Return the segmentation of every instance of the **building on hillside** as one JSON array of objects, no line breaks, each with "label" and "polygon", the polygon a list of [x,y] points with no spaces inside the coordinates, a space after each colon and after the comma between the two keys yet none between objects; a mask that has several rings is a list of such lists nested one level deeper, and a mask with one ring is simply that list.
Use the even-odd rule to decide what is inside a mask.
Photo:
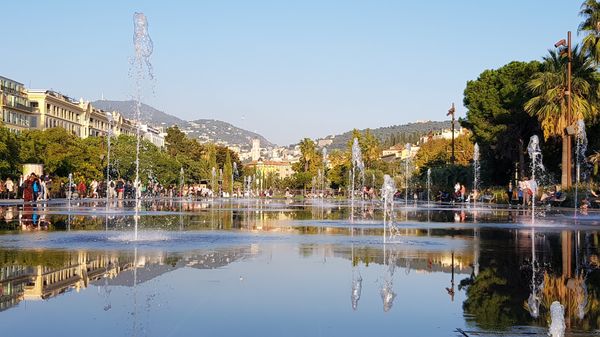
[{"label": "building on hillside", "polygon": [[[445,129],[435,133],[431,132],[428,135],[420,137],[419,144],[423,144],[429,141],[430,140],[442,139],[451,140],[452,138],[452,130],[450,129]],[[455,139],[462,135],[467,135],[469,134],[469,130],[465,128],[461,127],[458,127],[460,128],[454,130],[454,137]]]},{"label": "building on hillside", "polygon": [[252,140],[251,156],[251,160],[254,161],[258,161],[260,157],[261,152],[260,145],[260,140],[256,138]]},{"label": "building on hillside", "polygon": [[250,169],[256,169],[258,175],[267,175],[270,173],[274,173],[278,175],[282,179],[286,178],[290,176],[294,173],[292,167],[291,163],[286,161],[263,161],[261,158],[257,161],[252,161],[244,166]]},{"label": "building on hillside", "polygon": [[30,128],[37,128],[37,118],[31,106],[27,96],[27,92],[23,84],[7,78],[0,76],[0,120],[11,132],[19,133]]},{"label": "building on hillside", "polygon": [[413,158],[418,152],[420,147],[412,145],[410,148],[410,150],[405,148],[405,146],[401,144],[397,144],[389,148],[382,151],[382,155],[380,159],[386,162],[391,162],[399,160],[404,160],[408,158]]},{"label": "building on hillside", "polygon": [[319,148],[323,148],[329,146],[333,143],[333,138],[326,138],[324,139],[318,139],[317,142],[317,147]]},{"label": "building on hillside", "polygon": [[147,140],[156,146],[162,149],[165,145],[165,140],[164,133],[162,128],[158,128],[143,124],[141,124],[140,127],[143,138]]}]

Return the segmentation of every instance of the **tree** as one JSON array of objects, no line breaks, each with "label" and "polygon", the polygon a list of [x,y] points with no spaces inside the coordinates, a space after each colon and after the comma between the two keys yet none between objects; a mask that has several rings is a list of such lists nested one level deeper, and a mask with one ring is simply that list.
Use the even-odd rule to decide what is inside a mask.
[{"label": "tree", "polygon": [[362,158],[366,168],[372,168],[379,159],[381,155],[381,149],[379,140],[375,136],[370,129],[366,129],[362,135],[358,129],[353,129],[352,136],[349,140],[347,144],[348,153],[352,153],[352,148],[355,137],[358,141],[362,156]]},{"label": "tree", "polygon": [[7,176],[17,177],[20,170],[20,159],[19,155],[20,151],[20,145],[17,136],[8,129],[0,125],[0,178],[4,178]]},{"label": "tree", "polygon": [[534,75],[527,85],[534,96],[524,104],[524,108],[530,114],[537,117],[541,124],[545,139],[556,137],[562,137],[562,155],[561,166],[562,174],[561,183],[564,188],[571,185],[569,170],[570,164],[570,140],[564,129],[579,119],[590,121],[596,117],[598,113],[597,105],[600,87],[600,76],[596,71],[592,60],[576,46],[572,52],[572,64],[571,99],[572,103],[570,116],[568,120],[567,103],[568,94],[565,72],[568,60],[566,55],[562,55],[553,50],[549,50],[549,55],[545,57],[541,71]]},{"label": "tree", "polygon": [[45,130],[26,130],[20,137],[20,157],[24,163],[36,163],[43,164],[46,172],[62,177],[66,177],[70,172],[76,176],[87,180],[96,179],[101,179],[104,175],[106,164],[102,162],[107,150],[101,148],[101,144],[94,144],[94,141],[89,141],[83,140],[62,128],[53,128]]},{"label": "tree", "polygon": [[526,148],[529,138],[540,130],[539,123],[536,118],[531,116],[524,110],[523,106],[532,96],[527,86],[533,75],[540,70],[541,64],[535,60],[531,62],[512,62],[497,69],[483,71],[476,80],[469,81],[464,91],[463,104],[468,108],[466,119],[461,121],[461,125],[469,129],[473,134],[473,140],[479,144],[482,156],[482,160],[488,162],[489,176],[494,178],[494,184],[505,184],[512,172],[514,163],[519,163],[519,174],[524,175]]},{"label": "tree", "polygon": [[582,42],[582,51],[590,56],[595,61],[596,65],[600,64],[600,3],[596,0],[585,0],[581,6],[580,15],[585,19],[580,24],[577,31],[584,34]]},{"label": "tree", "polygon": [[223,173],[224,171],[223,184],[223,190],[229,192],[227,193],[232,193],[233,189],[233,182],[232,177],[233,171],[233,167],[230,153],[227,150],[224,166]]}]

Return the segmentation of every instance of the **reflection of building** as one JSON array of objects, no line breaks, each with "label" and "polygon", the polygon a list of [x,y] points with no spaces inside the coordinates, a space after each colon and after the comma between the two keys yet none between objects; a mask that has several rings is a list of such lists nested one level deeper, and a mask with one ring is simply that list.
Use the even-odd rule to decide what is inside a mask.
[{"label": "reflection of building", "polygon": [[[104,284],[113,285],[133,286],[133,269],[136,269],[137,284],[144,282],[181,267],[189,267],[201,269],[211,269],[223,267],[252,253],[251,247],[239,247],[205,252],[197,252],[174,258],[161,253],[137,256],[135,260],[133,254],[125,254],[120,256],[116,254],[91,254],[82,250],[76,253],[21,251],[10,251],[10,257],[16,260],[15,265],[0,267],[0,311],[8,309],[22,301],[41,300],[50,298],[66,292],[71,289],[79,290],[86,288],[91,284],[100,285],[100,279]],[[38,261],[46,265],[38,264],[30,266],[20,264],[21,259],[25,264],[29,261]]]}]

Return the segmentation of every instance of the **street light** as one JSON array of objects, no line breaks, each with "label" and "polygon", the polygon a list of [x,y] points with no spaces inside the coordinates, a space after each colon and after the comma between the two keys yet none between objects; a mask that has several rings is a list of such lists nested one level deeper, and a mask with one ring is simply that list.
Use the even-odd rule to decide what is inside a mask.
[{"label": "street light", "polygon": [[[572,115],[571,111],[572,107],[571,82],[572,68],[572,55],[571,32],[568,31],[566,40],[562,39],[553,45],[555,48],[559,48],[560,54],[562,56],[566,54],[567,58],[567,88],[564,93],[567,97],[566,125],[569,126],[572,124]],[[568,188],[572,185],[571,162],[571,134],[568,130],[564,130],[566,137],[562,138],[564,143],[563,147],[563,151],[566,151],[566,155],[563,158],[562,163],[561,186],[564,188]]]},{"label": "street light", "polygon": [[452,149],[451,156],[451,163],[454,164],[455,162],[455,143],[454,138],[455,118],[455,107],[453,102],[451,106],[451,107],[448,111],[447,116],[451,115],[452,119],[451,121],[452,137],[452,141],[451,145]]}]

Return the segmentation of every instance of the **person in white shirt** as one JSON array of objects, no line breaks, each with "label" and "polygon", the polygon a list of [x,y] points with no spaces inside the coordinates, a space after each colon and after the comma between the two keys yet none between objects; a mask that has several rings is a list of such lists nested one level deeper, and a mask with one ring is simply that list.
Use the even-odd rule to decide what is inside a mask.
[{"label": "person in white shirt", "polygon": [[5,185],[7,192],[7,198],[10,199],[11,199],[14,192],[14,183],[10,177],[9,176],[6,180]]}]

